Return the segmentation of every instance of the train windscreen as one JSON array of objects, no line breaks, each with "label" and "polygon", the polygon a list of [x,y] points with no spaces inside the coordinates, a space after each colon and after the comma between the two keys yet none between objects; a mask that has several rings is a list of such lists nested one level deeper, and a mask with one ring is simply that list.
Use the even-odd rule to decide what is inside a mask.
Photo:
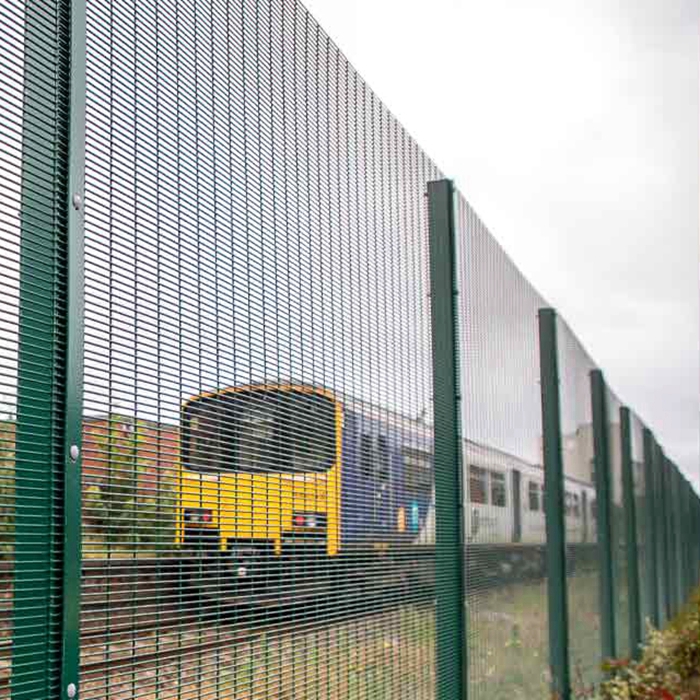
[{"label": "train windscreen", "polygon": [[235,392],[204,397],[192,402],[185,408],[183,446],[183,463],[186,469],[205,472],[263,473],[295,473],[324,472],[333,465],[336,444],[335,403],[322,394],[275,390],[269,391]]}]

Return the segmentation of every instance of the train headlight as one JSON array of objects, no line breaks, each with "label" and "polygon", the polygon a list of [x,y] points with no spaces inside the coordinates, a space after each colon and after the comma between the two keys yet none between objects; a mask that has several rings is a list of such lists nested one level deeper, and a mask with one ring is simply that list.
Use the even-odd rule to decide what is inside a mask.
[{"label": "train headlight", "polygon": [[195,525],[210,525],[213,521],[213,514],[211,509],[185,509],[184,514],[184,520],[186,524]]},{"label": "train headlight", "polygon": [[306,528],[317,529],[326,527],[326,515],[319,513],[294,513],[292,517],[292,523],[295,528]]}]

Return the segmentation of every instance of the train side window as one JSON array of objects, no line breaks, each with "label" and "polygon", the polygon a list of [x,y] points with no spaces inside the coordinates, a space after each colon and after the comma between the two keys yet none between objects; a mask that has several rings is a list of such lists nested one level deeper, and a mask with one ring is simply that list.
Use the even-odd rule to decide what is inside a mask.
[{"label": "train side window", "polygon": [[528,503],[530,511],[537,511],[540,509],[539,498],[539,493],[540,489],[537,483],[529,480],[528,485]]},{"label": "train side window", "polygon": [[363,432],[360,439],[360,470],[363,476],[370,478],[373,476],[374,456],[374,449],[372,435]]},{"label": "train side window", "polygon": [[565,515],[570,517],[572,508],[571,503],[571,493],[567,491],[565,493]]},{"label": "train side window", "polygon": [[430,488],[432,482],[431,465],[431,457],[428,453],[406,446],[403,450],[403,458],[405,474],[405,481],[406,487],[410,490],[423,492]]},{"label": "train side window", "polygon": [[581,515],[580,510],[579,499],[579,495],[577,494],[573,494],[573,514],[575,518],[580,518]]},{"label": "train side window", "polygon": [[495,506],[500,507],[504,507],[507,505],[506,484],[505,475],[500,472],[490,472],[491,484],[491,503]]},{"label": "train side window", "polygon": [[470,502],[478,504],[487,504],[487,477],[486,470],[478,467],[474,465],[470,465],[469,477],[470,495]]},{"label": "train side window", "polygon": [[377,438],[376,465],[377,473],[377,477],[382,480],[388,480],[390,472],[390,451],[388,442],[385,436],[380,434]]},{"label": "train side window", "polygon": [[597,504],[596,502],[593,498],[591,501],[591,514],[593,519],[597,519]]}]

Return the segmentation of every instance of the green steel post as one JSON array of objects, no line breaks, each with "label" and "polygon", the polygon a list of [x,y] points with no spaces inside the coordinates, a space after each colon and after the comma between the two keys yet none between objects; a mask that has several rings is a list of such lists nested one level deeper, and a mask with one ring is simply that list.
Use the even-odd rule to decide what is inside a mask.
[{"label": "green steel post", "polygon": [[687,571],[687,590],[686,599],[692,594],[694,586],[693,569],[693,548],[695,540],[695,535],[693,525],[693,489],[690,481],[686,479],[686,535]]},{"label": "green steel post", "polygon": [[656,509],[653,526],[655,533],[655,545],[657,561],[657,567],[656,572],[657,576],[658,608],[658,625],[660,629],[665,624],[666,616],[665,569],[666,565],[665,554],[665,515],[659,456],[660,450],[658,443],[654,439],[653,473]]},{"label": "green steel post", "polygon": [[677,609],[676,590],[676,554],[675,549],[676,533],[674,511],[675,510],[672,466],[670,461],[667,457],[664,461],[664,477],[666,486],[668,528],[668,562],[669,566],[668,570],[669,584],[669,617],[671,618],[675,616]]},{"label": "green steel post", "polygon": [[612,553],[611,500],[609,448],[608,443],[608,425],[605,382],[601,370],[591,370],[591,391],[593,426],[596,492],[598,508],[598,535],[600,566],[601,651],[603,658],[614,658],[616,647],[614,593],[615,586]]},{"label": "green steel post", "polygon": [[646,557],[647,567],[646,576],[648,609],[645,613],[645,617],[649,617],[653,626],[658,628],[660,624],[659,599],[659,584],[658,577],[660,562],[658,556],[657,538],[658,534],[658,517],[659,519],[657,492],[655,480],[655,444],[652,432],[646,427],[643,432],[644,458],[645,504],[645,541],[647,550]]},{"label": "green steel post", "polygon": [[672,557],[672,569],[671,574],[673,582],[672,598],[673,602],[673,614],[676,615],[680,607],[682,596],[680,595],[679,538],[680,538],[678,516],[679,508],[675,465],[669,460],[667,463],[671,506],[670,510],[672,529],[671,551]]},{"label": "green steel post", "polygon": [[638,544],[637,539],[637,520],[634,481],[633,466],[631,422],[630,410],[626,407],[621,407],[620,412],[622,469],[623,483],[623,499],[626,528],[627,568],[629,599],[629,633],[630,649],[634,657],[638,656],[642,639],[639,579]]},{"label": "green steel post", "polygon": [[692,514],[692,487],[690,481],[684,477],[685,507],[684,541],[686,569],[685,573],[686,577],[686,593],[685,597],[688,601],[693,589],[692,564],[692,547],[693,541]]},{"label": "green steel post", "polygon": [[467,668],[466,597],[462,499],[463,489],[461,467],[458,334],[457,324],[455,240],[453,186],[450,180],[428,182],[430,273],[434,414],[434,460],[436,503],[436,563],[437,627],[437,700],[464,700],[467,696]]},{"label": "green steel post", "polygon": [[661,602],[662,610],[662,623],[665,627],[671,616],[670,587],[670,556],[669,545],[670,535],[667,485],[666,481],[665,456],[661,447],[657,444],[655,469],[659,486],[660,503],[659,514],[661,557],[661,570],[662,598]]},{"label": "green steel post", "polygon": [[670,483],[669,464],[667,458],[664,456],[661,461],[661,470],[664,499],[664,510],[666,518],[665,545],[665,555],[666,595],[666,608],[667,622],[674,616],[674,585],[673,570],[674,566],[673,557],[673,533],[672,500],[670,490]]},{"label": "green steel post", "polygon": [[666,528],[667,582],[667,610],[668,620],[672,619],[675,613],[675,577],[674,546],[673,507],[671,487],[671,482],[670,463],[665,454],[662,460],[662,471],[664,484],[665,507],[667,530]]},{"label": "green steel post", "polygon": [[566,566],[566,550],[564,510],[564,470],[562,452],[556,312],[550,308],[539,309],[539,332],[542,418],[543,432],[543,458],[545,473],[546,550],[547,554],[550,661],[553,694],[562,700],[569,700],[571,693],[570,685],[568,612]]},{"label": "green steel post", "polygon": [[681,603],[685,604],[687,597],[687,561],[685,543],[686,545],[687,530],[685,514],[686,514],[686,500],[685,481],[682,473],[679,468],[677,471],[677,485],[679,501],[679,510],[678,517],[680,526],[679,547],[680,579]]},{"label": "green steel post", "polygon": [[61,682],[61,697],[68,698],[77,697],[79,691],[80,640],[81,542],[81,465],[83,408],[84,304],[84,220],[85,198],[85,124],[86,80],[86,11],[85,0],[70,0],[70,67],[68,169],[68,187],[66,204],[68,212],[66,310],[66,357],[64,403],[64,503],[62,657]]},{"label": "green steel post", "polygon": [[672,530],[671,550],[672,558],[672,567],[671,574],[673,582],[672,598],[673,600],[673,612],[674,616],[678,613],[681,601],[681,597],[679,594],[679,549],[678,545],[679,541],[678,506],[676,482],[676,472],[675,465],[669,459],[667,463],[669,484],[669,490],[671,505],[670,510]]},{"label": "green steel post", "polygon": [[687,566],[686,575],[686,599],[692,594],[693,588],[693,560],[692,551],[694,540],[693,523],[692,518],[693,496],[692,486],[690,480],[686,480],[686,518],[685,541]]},{"label": "green steel post", "polygon": [[78,624],[80,580],[80,490],[79,457],[81,422],[82,342],[82,245],[84,97],[84,8],[81,3],[62,0],[47,3],[28,0],[25,5],[24,40],[24,102],[20,260],[20,295],[15,484],[15,562],[13,587],[12,698],[77,697],[79,649]]},{"label": "green steel post", "polygon": [[682,607],[685,598],[684,594],[683,571],[683,549],[682,545],[683,537],[683,521],[682,517],[683,511],[682,491],[681,482],[681,475],[677,465],[673,464],[674,505],[673,509],[675,524],[675,546],[676,568],[676,582],[677,612]]},{"label": "green steel post", "polygon": [[686,517],[686,509],[687,503],[685,485],[685,478],[679,470],[678,475],[678,495],[680,500],[678,516],[681,524],[680,531],[681,535],[680,540],[681,574],[681,588],[682,596],[681,600],[685,603],[688,598],[688,561],[686,545],[687,544],[688,528]]}]

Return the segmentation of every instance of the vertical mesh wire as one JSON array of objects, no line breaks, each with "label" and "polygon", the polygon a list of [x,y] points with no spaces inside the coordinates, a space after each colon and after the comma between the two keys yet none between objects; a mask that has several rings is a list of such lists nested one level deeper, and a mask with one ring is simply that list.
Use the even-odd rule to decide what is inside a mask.
[{"label": "vertical mesh wire", "polygon": [[627,555],[626,518],[623,499],[625,495],[624,491],[622,461],[620,413],[621,403],[612,391],[606,387],[605,396],[607,421],[610,488],[611,548],[613,575],[615,630],[615,651],[617,656],[628,657],[630,653],[629,638],[629,591],[627,567]]},{"label": "vertical mesh wire", "polygon": [[62,429],[61,408],[63,390],[65,267],[62,255],[66,232],[66,171],[65,164],[67,109],[67,34],[65,30],[65,7],[62,3],[7,0],[0,16],[0,74],[2,153],[0,157],[0,696],[16,698],[56,697],[59,693],[60,659],[57,623],[61,615],[60,584]]},{"label": "vertical mesh wire", "polygon": [[456,199],[456,232],[462,421],[463,469],[468,619],[470,698],[544,697],[549,692],[548,663],[548,637],[542,453],[537,312],[545,304],[500,247],[463,197]]},{"label": "vertical mesh wire", "polygon": [[[558,319],[557,326],[562,442],[565,482],[565,515],[567,562],[567,584],[569,623],[569,649],[572,686],[575,692],[582,692],[599,680],[601,655],[599,587],[600,569],[597,545],[597,507],[594,483],[593,441],[590,372],[596,368],[585,350],[563,320]],[[576,509],[576,494],[578,498],[578,517]]]},{"label": "vertical mesh wire", "polygon": [[432,422],[425,185],[440,174],[301,5],[295,2],[156,1],[92,0],[88,5],[87,46],[86,323],[82,698],[432,698],[434,675]]},{"label": "vertical mesh wire", "polygon": [[650,544],[648,533],[650,525],[648,521],[648,505],[647,486],[645,478],[643,433],[644,425],[635,414],[631,412],[631,449],[636,517],[636,539],[639,585],[640,612],[643,638],[645,638],[647,620],[652,618],[651,600],[649,595],[650,587],[649,579],[651,574],[650,570],[652,561],[649,549]]}]

